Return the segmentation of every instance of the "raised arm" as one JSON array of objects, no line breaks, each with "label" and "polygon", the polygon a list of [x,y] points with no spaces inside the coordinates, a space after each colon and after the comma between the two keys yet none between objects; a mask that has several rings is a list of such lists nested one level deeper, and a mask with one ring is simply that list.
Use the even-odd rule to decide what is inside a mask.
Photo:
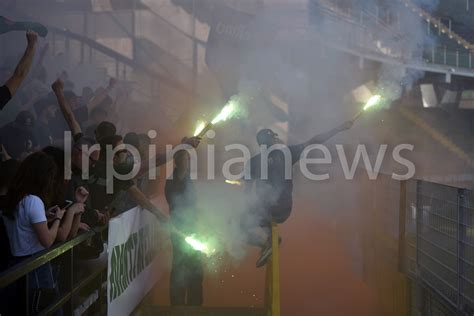
[{"label": "raised arm", "polygon": [[144,209],[146,209],[151,212],[157,217],[159,221],[163,222],[167,222],[168,220],[168,216],[166,215],[157,207],[150,201],[148,199],[140,190],[136,185],[132,185],[127,191],[130,195],[133,200],[141,207]]},{"label": "raised arm", "polygon": [[17,91],[29,72],[32,64],[35,52],[38,35],[35,32],[29,31],[26,32],[27,43],[27,47],[22,57],[17,65],[13,74],[6,82],[4,86],[7,86],[12,97]]},{"label": "raised arm", "polygon": [[[154,157],[147,160],[142,161],[140,170],[135,178],[138,178],[145,174],[150,168],[150,159],[154,162],[152,167],[158,167],[165,164],[174,157],[168,157],[167,153],[166,152],[164,153],[160,153],[158,154]],[[202,138],[196,137],[192,137],[188,138],[184,138],[182,142],[182,144],[187,144],[193,147],[193,148],[197,148],[200,143],[201,139]]]},{"label": "raised arm", "polygon": [[37,62],[33,67],[32,74],[34,78],[37,78],[39,76],[40,72],[43,67],[44,60],[47,52],[49,48],[49,43],[46,43],[41,49],[39,52],[39,56],[37,60]]},{"label": "raised arm", "polygon": [[115,78],[111,78],[108,85],[105,89],[101,89],[89,102],[87,105],[89,111],[90,111],[96,107],[103,101],[104,101],[109,94],[111,90],[116,86],[117,81]]},{"label": "raised arm", "polygon": [[64,85],[61,79],[58,78],[52,85],[52,89],[56,96],[59,106],[64,117],[73,135],[74,136],[82,132],[81,128],[71,108],[64,95]]},{"label": "raised arm", "polygon": [[341,125],[326,132],[315,136],[303,144],[305,146],[316,144],[320,144],[324,143],[331,138],[340,132],[351,128],[353,124],[353,121],[346,121]]}]

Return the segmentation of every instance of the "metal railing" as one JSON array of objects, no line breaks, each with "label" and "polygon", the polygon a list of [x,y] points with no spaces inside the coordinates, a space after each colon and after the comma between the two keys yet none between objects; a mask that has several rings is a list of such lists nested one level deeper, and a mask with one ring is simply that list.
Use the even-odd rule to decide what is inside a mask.
[{"label": "metal railing", "polygon": [[[474,192],[469,190],[417,180],[401,184],[400,213],[400,251],[402,260],[400,263],[401,269],[421,287],[426,288],[431,292],[442,298],[442,302],[446,309],[461,315],[470,311],[474,310]],[[421,302],[418,307],[421,311],[427,306]]]},{"label": "metal railing", "polygon": [[75,255],[74,251],[77,246],[85,242],[96,234],[100,234],[107,227],[102,227],[93,231],[83,232],[76,237],[66,242],[57,244],[11,267],[0,274],[0,289],[4,289],[16,282],[21,282],[25,290],[24,303],[24,312],[17,311],[18,315],[31,315],[30,294],[28,283],[28,274],[45,264],[49,263],[54,259],[60,258],[63,259],[61,267],[69,274],[64,288],[61,287],[61,291],[56,299],[40,312],[40,315],[50,315],[62,308],[64,315],[72,315],[75,307],[74,301],[80,292],[86,288],[92,286],[94,290],[97,289],[99,294],[97,302],[99,305],[99,310],[102,311],[102,305],[106,303],[105,297],[102,290],[102,285],[107,279],[107,265],[105,264],[98,267],[81,279],[76,279],[74,269]]},{"label": "metal railing", "polygon": [[[376,5],[370,10],[364,7],[352,8],[342,8],[338,6],[338,2],[323,0],[310,0],[312,4],[312,10],[319,10],[319,12],[330,18],[329,23],[332,19],[338,24],[334,26],[333,30],[339,30],[346,24],[345,32],[339,32],[341,37],[339,41],[339,38],[333,36],[328,40],[333,41],[335,40],[357,49],[368,50],[394,58],[401,59],[405,62],[410,62],[412,52],[404,52],[399,50],[391,44],[393,39],[400,35],[399,23],[398,21],[400,14],[396,12],[386,12]],[[416,56],[421,58],[424,63],[470,69],[474,68],[473,61],[472,51],[461,46],[461,49],[453,49],[446,44],[439,43],[423,47],[423,56]],[[456,39],[450,38],[451,34],[439,31],[437,36],[444,36],[455,45],[459,46]],[[429,27],[431,23],[420,17],[426,25],[426,33],[433,35]],[[385,36],[379,38],[376,33],[381,31]],[[378,42],[377,48],[372,44]]]}]

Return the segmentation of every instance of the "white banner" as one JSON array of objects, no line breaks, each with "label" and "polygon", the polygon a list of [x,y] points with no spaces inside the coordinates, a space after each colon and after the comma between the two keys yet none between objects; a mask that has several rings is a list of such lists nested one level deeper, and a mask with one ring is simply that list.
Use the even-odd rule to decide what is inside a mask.
[{"label": "white banner", "polygon": [[109,224],[108,243],[108,280],[107,284],[108,310],[108,315],[129,315],[152,288],[156,282],[158,277],[158,268],[157,251],[159,248],[160,239],[158,235],[159,223],[155,216],[149,212],[138,208],[134,208],[112,219]]}]

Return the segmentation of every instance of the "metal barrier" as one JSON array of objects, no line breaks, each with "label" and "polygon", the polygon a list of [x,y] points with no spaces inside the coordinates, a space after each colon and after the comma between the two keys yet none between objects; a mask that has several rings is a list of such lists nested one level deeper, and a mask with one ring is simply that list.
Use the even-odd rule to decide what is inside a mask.
[{"label": "metal barrier", "polygon": [[90,273],[83,279],[75,279],[74,263],[75,259],[74,251],[75,247],[85,242],[97,233],[100,233],[108,227],[102,227],[95,231],[88,231],[80,234],[73,239],[56,245],[37,254],[11,267],[0,274],[0,290],[16,282],[22,282],[25,290],[25,308],[24,313],[18,312],[18,315],[31,315],[29,300],[28,280],[27,275],[39,267],[63,255],[65,258],[65,264],[62,268],[66,269],[68,276],[66,287],[54,301],[42,311],[38,315],[50,315],[62,308],[65,315],[72,315],[74,310],[73,298],[74,300],[79,292],[92,285],[96,282],[94,289],[98,289],[99,296],[98,301],[101,316],[103,313],[101,306],[106,302],[105,297],[102,292],[102,283],[107,280],[107,264],[99,267]]},{"label": "metal barrier", "polygon": [[[403,261],[400,266],[416,284],[419,292],[417,308],[421,311],[429,309],[433,306],[433,297],[439,296],[441,304],[447,310],[440,315],[462,314],[474,311],[474,192],[467,190],[418,180],[402,184],[401,188],[400,239],[400,248]],[[424,291],[430,292],[428,296]]]}]

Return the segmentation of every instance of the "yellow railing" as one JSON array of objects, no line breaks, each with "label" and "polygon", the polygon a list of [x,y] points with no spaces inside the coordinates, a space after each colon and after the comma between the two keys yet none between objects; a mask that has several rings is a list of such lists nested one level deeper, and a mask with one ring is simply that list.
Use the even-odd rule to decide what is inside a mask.
[{"label": "yellow railing", "polygon": [[279,250],[279,238],[277,225],[273,220],[271,229],[272,243],[272,254],[266,266],[265,296],[265,300],[267,311],[267,316],[280,316],[280,273]]}]

